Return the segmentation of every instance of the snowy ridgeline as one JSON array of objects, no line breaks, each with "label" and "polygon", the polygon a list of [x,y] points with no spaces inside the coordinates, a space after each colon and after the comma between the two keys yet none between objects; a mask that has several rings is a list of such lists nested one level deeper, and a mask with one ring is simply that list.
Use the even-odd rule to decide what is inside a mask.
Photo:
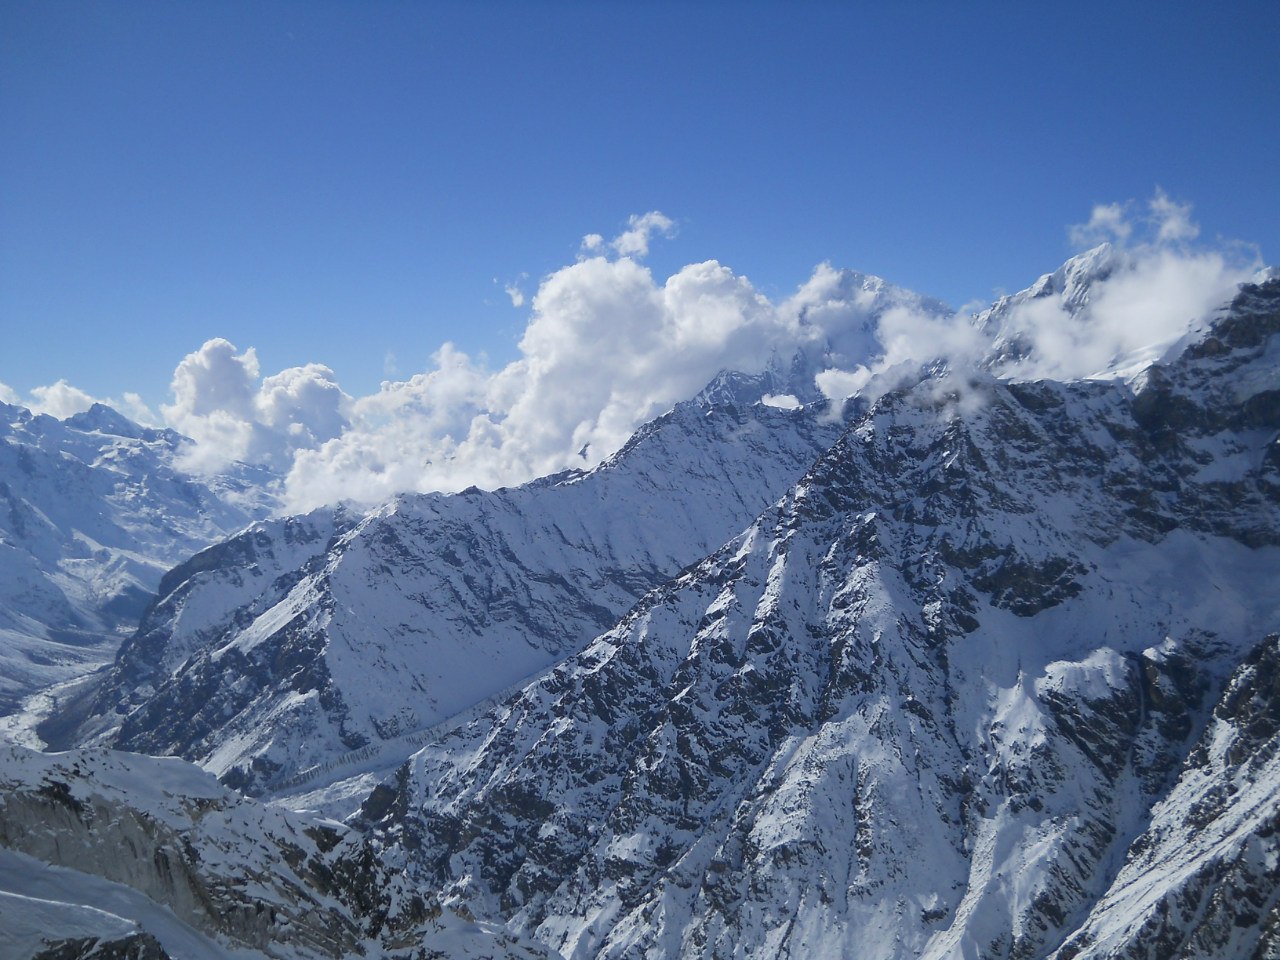
[{"label": "snowy ridgeline", "polygon": [[[760,957],[1267,957],[1280,955],[1280,597],[1280,281],[1248,290],[1158,362],[1101,380],[1018,382],[933,366],[837,423],[817,405],[787,410],[753,402],[779,385],[731,377],[647,427],[602,467],[502,491],[403,497],[365,516],[330,510],[257,524],[175,569],[108,675],[44,727],[66,738],[184,756],[210,771],[95,749],[52,758],[15,750],[4,758],[0,915],[13,943],[31,943],[36,919],[71,945],[96,935],[142,956],[369,956]],[[1091,280],[1113,266],[1095,253],[1020,294],[1083,310]],[[352,812],[348,827],[246,799],[226,785]],[[994,336],[1003,363],[1026,349],[1016,336]],[[978,320],[997,329],[1012,297]],[[392,777],[377,775],[417,750]]]},{"label": "snowy ridgeline", "polygon": [[361,518],[321,510],[304,517],[264,522],[204,552],[166,578],[162,596],[123,650],[80,723],[78,738],[153,754],[177,754],[196,761],[237,787],[259,794],[297,786],[321,771],[335,779],[353,764],[384,756],[393,767],[414,750],[434,726],[571,654],[618,620],[640,597],[723,543],[786,491],[844,429],[820,404],[785,410],[758,403],[731,406],[687,403],[647,426],[620,453],[588,473],[565,474],[516,488],[445,495],[405,495]]}]

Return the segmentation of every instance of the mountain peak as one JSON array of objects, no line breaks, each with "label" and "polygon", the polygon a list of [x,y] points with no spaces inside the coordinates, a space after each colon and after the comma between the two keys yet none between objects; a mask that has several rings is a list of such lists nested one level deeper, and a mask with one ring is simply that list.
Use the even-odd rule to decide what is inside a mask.
[{"label": "mountain peak", "polygon": [[88,410],[65,418],[62,422],[70,427],[87,432],[94,432],[131,439],[140,439],[145,431],[139,424],[127,418],[111,407],[96,401]]}]

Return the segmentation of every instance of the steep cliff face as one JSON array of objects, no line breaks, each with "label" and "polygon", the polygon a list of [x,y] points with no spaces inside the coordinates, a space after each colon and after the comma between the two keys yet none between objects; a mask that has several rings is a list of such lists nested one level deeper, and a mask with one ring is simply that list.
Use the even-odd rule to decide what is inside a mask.
[{"label": "steep cliff face", "polygon": [[0,930],[6,957],[77,958],[243,958],[452,957],[531,958],[545,956],[545,951],[440,907],[430,895],[411,890],[379,864],[358,836],[339,824],[254,802],[220,786],[212,776],[178,759],[159,760],[97,749],[45,756],[16,746],[0,749]]},{"label": "steep cliff face", "polygon": [[30,693],[85,674],[111,660],[121,641],[133,628],[166,570],[196,551],[266,514],[274,504],[269,472],[240,465],[217,477],[194,477],[175,466],[184,439],[171,430],[144,429],[102,404],[63,420],[0,403],[0,667],[0,714],[12,713]]},{"label": "steep cliff face", "polygon": [[614,623],[642,595],[721,543],[776,498],[832,443],[843,427],[818,405],[796,409],[687,403],[642,429],[616,456],[590,472],[565,474],[512,489],[401,497],[360,519],[323,510],[307,517],[266,523],[203,553],[170,574],[140,630],[124,647],[78,735],[153,754],[177,754],[199,762],[234,786],[253,792],[273,789],[314,775],[337,776],[354,761],[398,763],[429,736],[433,725],[567,656]]},{"label": "steep cliff face", "polygon": [[451,902],[466,902],[572,957],[907,956],[939,957],[1158,956],[1150,938],[1188,956],[1274,954],[1276,868],[1272,641],[1250,654],[1280,623],[1280,345],[1280,282],[1245,289],[1224,316],[1174,358],[1132,380],[1014,383],[972,378],[927,381],[883,397],[780,502],[724,548],[648,595],[620,624],[480,717],[429,744],[365,803],[364,818],[387,858]]}]

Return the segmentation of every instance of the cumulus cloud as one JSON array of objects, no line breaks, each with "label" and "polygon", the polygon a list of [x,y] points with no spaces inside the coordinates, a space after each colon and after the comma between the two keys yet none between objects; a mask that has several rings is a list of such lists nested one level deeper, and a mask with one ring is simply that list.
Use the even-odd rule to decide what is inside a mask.
[{"label": "cumulus cloud", "polygon": [[340,389],[330,368],[314,363],[288,369],[259,381],[260,367],[253,347],[239,354],[236,347],[223,338],[212,339],[178,363],[171,385],[174,402],[161,408],[167,422],[195,441],[185,456],[184,467],[199,471],[215,470],[233,460],[263,463],[282,470],[288,469],[297,450],[310,447],[339,435],[347,426],[344,410],[351,400]]},{"label": "cumulus cloud", "polygon": [[632,257],[582,259],[546,277],[532,301],[532,316],[519,345],[520,358],[494,371],[448,344],[433,358],[434,369],[399,383],[384,383],[380,393],[353,403],[351,428],[334,440],[297,454],[288,482],[298,508],[341,496],[370,501],[407,489],[454,489],[515,483],[570,466],[591,466],[618,448],[639,425],[694,394],[721,369],[761,370],[779,350],[793,351],[806,340],[821,341],[822,328],[799,321],[799,301],[774,305],[746,280],[715,261],[687,266],[661,284]]},{"label": "cumulus cloud", "polygon": [[[687,265],[662,282],[634,257],[605,255],[615,247],[601,244],[602,254],[583,258],[544,277],[531,301],[531,314],[515,361],[495,370],[447,344],[434,356],[431,370],[403,381],[384,383],[378,393],[350,404],[350,426],[338,437],[295,453],[287,484],[292,508],[300,509],[342,497],[373,502],[404,490],[454,490],[516,483],[569,467],[590,467],[618,449],[641,424],[693,395],[723,369],[754,373],[799,355],[813,366],[864,357],[875,337],[875,318],[892,304],[914,304],[923,312],[946,313],[946,308],[879,281],[821,264],[793,296],[773,303],[747,280],[716,260]],[[794,395],[771,396],[774,405],[799,403]],[[655,222],[634,219],[636,230],[655,229]]]},{"label": "cumulus cloud", "polygon": [[60,379],[53,384],[34,388],[31,392],[33,412],[47,414],[56,418],[62,419],[87,410],[97,401],[85,391],[71,385],[64,379]]}]

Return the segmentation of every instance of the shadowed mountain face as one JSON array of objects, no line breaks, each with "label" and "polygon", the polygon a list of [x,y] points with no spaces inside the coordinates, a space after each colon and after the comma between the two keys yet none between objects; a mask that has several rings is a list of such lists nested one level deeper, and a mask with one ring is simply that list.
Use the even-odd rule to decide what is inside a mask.
[{"label": "shadowed mountain face", "polygon": [[1280,619],[1280,282],[1247,288],[1202,337],[1133,382],[928,381],[883,397],[781,500],[727,546],[645,597],[615,628],[474,720],[430,743],[367,801],[363,815],[386,857],[418,880],[573,957],[906,956],[1064,957],[1272,956],[1280,946],[1276,648]]}]

